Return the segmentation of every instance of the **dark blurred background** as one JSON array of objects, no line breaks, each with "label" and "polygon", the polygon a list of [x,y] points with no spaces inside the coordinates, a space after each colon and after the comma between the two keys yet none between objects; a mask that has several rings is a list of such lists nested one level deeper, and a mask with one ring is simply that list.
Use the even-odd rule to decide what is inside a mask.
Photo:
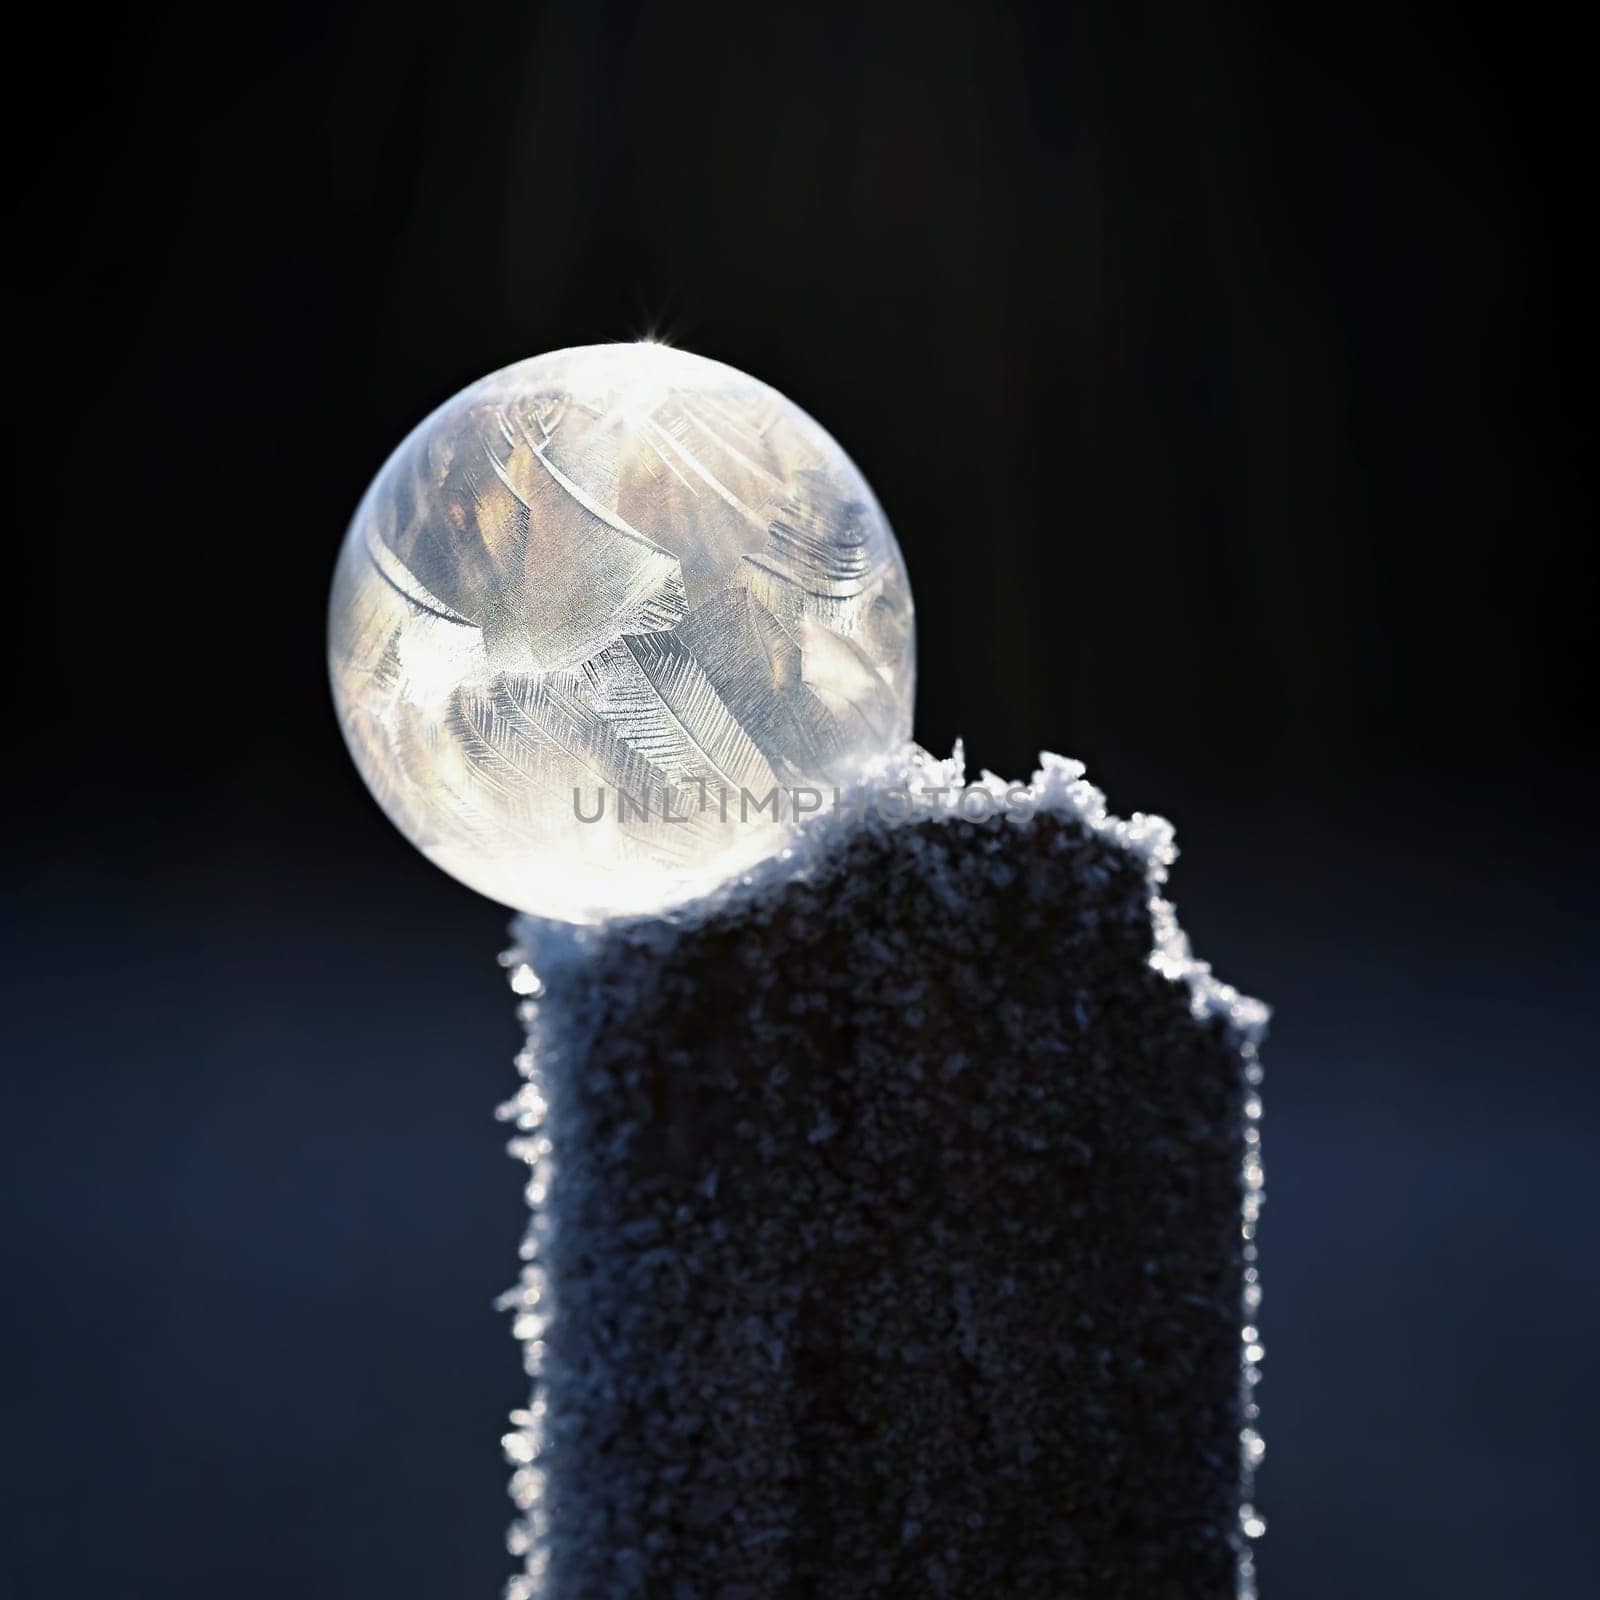
[{"label": "dark blurred background", "polygon": [[1587,57],[1547,16],[1253,7],[1051,5],[925,10],[369,5],[45,16],[11,65],[42,97],[10,151],[14,322],[12,380],[28,394],[11,537],[25,576],[6,631],[27,650],[4,790],[15,886],[6,918],[7,1439],[0,1474],[22,1595],[150,1600],[493,1596],[510,1565],[497,1434],[524,1381],[492,1296],[514,1278],[523,1207],[490,1108],[512,1089],[516,1025],[495,957],[506,917],[432,868],[385,823],[346,759],[325,694],[322,607],[344,522],[387,450],[432,406],[479,373],[552,346],[654,334],[755,372],[822,419],[860,463],[899,531],[920,611],[919,738],[1022,775],[1042,745],[1083,757],[1116,808],[1170,815],[1185,848],[1173,891],[1201,954],[1279,1011],[1267,1057],[1263,1573],[1266,1597],[1570,1596],[1593,1574],[1594,1183],[1600,1135],[1593,1043],[1596,745],[1589,711],[1593,281]]}]

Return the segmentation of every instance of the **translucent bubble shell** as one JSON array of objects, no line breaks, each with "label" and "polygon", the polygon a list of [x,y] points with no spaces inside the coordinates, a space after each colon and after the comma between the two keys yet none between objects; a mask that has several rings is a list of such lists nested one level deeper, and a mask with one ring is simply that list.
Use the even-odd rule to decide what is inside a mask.
[{"label": "translucent bubble shell", "polygon": [[534,915],[580,922],[668,908],[730,876],[779,845],[788,822],[910,735],[914,680],[914,617],[906,572],[892,531],[860,473],[824,429],[773,389],[727,366],[660,345],[628,344],[565,349],[511,366],[476,383],[435,411],[393,452],[362,500],[340,551],[330,604],[329,663],[338,716],[359,772],[393,823],[432,860],[473,889]]}]

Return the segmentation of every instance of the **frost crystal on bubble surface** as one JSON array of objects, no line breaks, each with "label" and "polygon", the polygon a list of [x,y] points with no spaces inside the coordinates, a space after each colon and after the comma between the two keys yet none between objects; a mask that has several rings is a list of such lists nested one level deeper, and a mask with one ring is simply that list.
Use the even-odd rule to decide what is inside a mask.
[{"label": "frost crystal on bubble surface", "polygon": [[909,735],[914,677],[913,615],[907,575],[891,530],[861,474],[820,426],[774,390],[726,366],[659,345],[588,346],[538,357],[482,379],[432,414],[395,450],[360,504],[340,554],[330,609],[330,669],[342,727],[363,778],[396,825],[437,864],[474,888],[527,912],[575,921],[660,909],[709,888],[775,849],[785,790],[842,783]]}]

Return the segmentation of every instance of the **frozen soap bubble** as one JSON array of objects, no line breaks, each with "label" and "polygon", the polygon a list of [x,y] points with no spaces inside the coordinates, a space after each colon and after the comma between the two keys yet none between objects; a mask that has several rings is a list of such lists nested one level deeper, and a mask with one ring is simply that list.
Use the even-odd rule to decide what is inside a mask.
[{"label": "frozen soap bubble", "polygon": [[430,859],[473,889],[533,915],[579,921],[663,910],[733,875],[780,846],[790,819],[849,783],[866,763],[909,738],[914,678],[913,610],[907,575],[892,532],[864,479],[831,436],[778,392],[732,368],[658,344],[574,347],[492,373],[437,409],[393,452],[358,507],[339,556],[330,605],[329,658],[337,714],[360,773],[391,820]]}]

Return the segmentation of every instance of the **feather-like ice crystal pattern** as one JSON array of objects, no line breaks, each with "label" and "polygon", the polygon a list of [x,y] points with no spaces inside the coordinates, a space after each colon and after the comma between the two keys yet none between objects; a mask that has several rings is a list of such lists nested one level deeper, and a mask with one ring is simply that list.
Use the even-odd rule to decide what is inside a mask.
[{"label": "feather-like ice crystal pattern", "polygon": [[730,367],[654,344],[582,347],[538,357],[486,377],[436,410],[394,451],[358,507],[339,559],[330,607],[329,662],[340,723],[362,776],[392,821],[433,861],[475,889],[533,915],[580,922],[663,909],[712,887],[777,849],[794,814],[814,803],[797,792],[847,784],[910,734],[915,635],[908,579],[893,534],[864,479],[834,440],[781,394]]}]

